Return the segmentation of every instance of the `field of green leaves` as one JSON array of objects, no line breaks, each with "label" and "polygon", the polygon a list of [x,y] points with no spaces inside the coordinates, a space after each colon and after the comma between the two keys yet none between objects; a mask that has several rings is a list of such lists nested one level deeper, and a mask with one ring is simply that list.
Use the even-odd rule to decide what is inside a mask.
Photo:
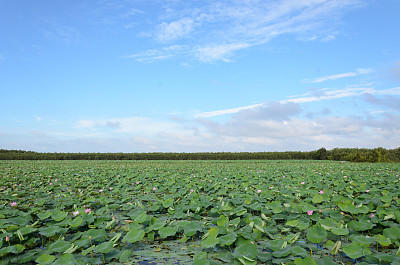
[{"label": "field of green leaves", "polygon": [[0,264],[139,264],[143,265],[164,264],[335,264],[400,264],[400,164],[382,164],[312,161],[0,161]]}]

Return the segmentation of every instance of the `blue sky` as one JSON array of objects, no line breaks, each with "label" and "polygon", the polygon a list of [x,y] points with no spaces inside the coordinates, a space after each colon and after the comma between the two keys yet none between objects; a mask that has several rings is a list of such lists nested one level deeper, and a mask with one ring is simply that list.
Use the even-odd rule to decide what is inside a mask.
[{"label": "blue sky", "polygon": [[400,1],[396,0],[270,0],[225,1],[189,0],[142,0],[62,1],[0,0],[0,149],[16,149],[46,152],[163,152],[280,151],[315,150],[321,147],[396,148],[400,146],[400,22],[398,17]]}]

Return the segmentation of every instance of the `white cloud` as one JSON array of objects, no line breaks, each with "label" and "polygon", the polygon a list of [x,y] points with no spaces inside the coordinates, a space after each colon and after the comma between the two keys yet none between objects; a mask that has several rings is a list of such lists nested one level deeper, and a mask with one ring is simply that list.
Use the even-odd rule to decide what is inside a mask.
[{"label": "white cloud", "polygon": [[160,28],[157,37],[162,42],[174,40],[182,37],[188,34],[193,30],[193,26],[194,22],[191,18],[184,18],[168,23],[164,22],[159,26]]},{"label": "white cloud", "polygon": [[341,78],[352,77],[360,75],[368,74],[373,72],[374,71],[370,68],[360,68],[356,70],[358,71],[353,72],[349,72],[338,74],[331,75],[317,78],[311,79],[305,79],[302,81],[306,82],[313,83],[318,83],[330,80],[340,79]]},{"label": "white cloud", "polygon": [[321,93],[313,93],[317,95],[313,95],[308,93],[286,100],[280,101],[283,103],[287,102],[302,103],[319,101],[324,100],[329,100],[347,97],[356,96],[360,96],[365,94],[378,95],[400,95],[400,87],[393,88],[380,90],[377,90],[373,88],[361,88],[349,87],[344,89],[333,89],[335,90],[322,89],[317,91]]},{"label": "white cloud", "polygon": [[[297,40],[312,33],[314,38],[323,41],[330,41],[335,39],[338,34],[335,22],[344,12],[351,8],[359,5],[360,1],[356,0],[350,0],[332,1],[328,0],[278,1],[268,1],[250,0],[248,1],[200,1],[196,6],[184,5],[180,2],[169,2],[163,14],[158,18],[163,22],[156,25],[154,29],[144,34],[161,42],[173,42],[178,45],[185,46],[185,55],[194,57],[203,62],[223,61],[228,62],[235,53],[246,48],[266,44],[272,39],[283,34],[293,34]],[[141,61],[152,61],[144,58],[145,56],[154,57],[153,53],[164,53],[162,49],[154,49],[152,53],[142,52]],[[182,54],[181,50],[169,53],[168,58]],[[127,58],[133,58],[138,59],[135,55]],[[185,43],[180,42],[184,36]]]},{"label": "white cloud", "polygon": [[140,53],[123,56],[121,57],[124,58],[131,58],[135,59],[139,62],[143,62],[147,63],[156,61],[163,60],[170,58],[179,54],[185,53],[186,48],[184,46],[178,45],[172,45],[170,46],[164,47],[160,49],[150,49]]},{"label": "white cloud", "polygon": [[259,107],[265,105],[262,103],[258,104],[256,104],[248,106],[234,108],[222,110],[213,111],[207,112],[203,112],[195,115],[195,117],[199,118],[203,118],[219,116],[220,115],[231,114],[236,113],[240,111],[250,109]]},{"label": "white cloud", "polygon": [[195,51],[196,57],[202,62],[211,62],[221,60],[226,62],[230,62],[229,58],[233,52],[246,48],[250,46],[250,44],[244,43],[229,43],[231,44],[211,45],[196,48]]}]

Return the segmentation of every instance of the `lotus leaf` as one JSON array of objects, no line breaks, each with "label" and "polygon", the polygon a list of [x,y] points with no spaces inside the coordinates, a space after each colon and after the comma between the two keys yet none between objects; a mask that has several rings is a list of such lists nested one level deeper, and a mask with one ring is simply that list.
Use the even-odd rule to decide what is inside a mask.
[{"label": "lotus leaf", "polygon": [[39,228],[39,233],[43,235],[44,236],[49,237],[53,236],[58,233],[62,232],[61,228],[57,226],[47,226],[49,227],[45,227]]},{"label": "lotus leaf", "polygon": [[163,227],[159,229],[158,232],[159,233],[161,238],[163,238],[163,239],[168,237],[169,236],[174,236],[176,234],[177,230],[176,228],[170,227]]},{"label": "lotus leaf", "polygon": [[371,253],[370,251],[359,243],[357,242],[352,242],[350,245],[343,247],[343,252],[351,258],[356,259],[369,254]]},{"label": "lotus leaf", "polygon": [[75,218],[70,221],[69,222],[70,227],[77,227],[81,225],[83,221],[82,217],[79,217],[79,216]]},{"label": "lotus leaf", "polygon": [[80,261],[77,260],[73,254],[67,253],[68,254],[64,254],[53,263],[53,265],[76,265],[85,264]]},{"label": "lotus leaf", "polygon": [[82,238],[82,239],[89,238],[93,241],[96,242],[100,242],[104,241],[107,237],[107,235],[105,229],[90,229],[83,233]]},{"label": "lotus leaf", "polygon": [[316,262],[317,265],[338,265],[340,264],[333,261],[328,257],[324,256],[320,259],[317,259]]},{"label": "lotus leaf", "polygon": [[60,240],[59,240],[50,245],[49,250],[53,252],[63,252],[68,249],[71,245],[71,243],[66,241]]},{"label": "lotus leaf", "polygon": [[345,235],[349,234],[349,230],[347,228],[343,228],[333,227],[331,230],[332,233],[336,235]]},{"label": "lotus leaf", "polygon": [[119,258],[119,261],[123,263],[127,263],[132,255],[133,254],[132,251],[128,250],[124,250],[126,251],[123,251]]},{"label": "lotus leaf", "polygon": [[275,257],[282,258],[280,257],[285,257],[291,254],[292,254],[292,248],[291,246],[287,246],[287,247],[281,249],[277,251],[275,251],[271,254]]},{"label": "lotus leaf", "polygon": [[318,225],[315,225],[310,228],[309,229],[307,233],[307,238],[310,242],[314,243],[318,243],[324,240],[327,236],[327,232],[322,226]]},{"label": "lotus leaf", "polygon": [[53,220],[58,222],[61,221],[66,218],[67,214],[67,212],[59,211],[53,211],[51,215],[51,216]]},{"label": "lotus leaf", "polygon": [[122,242],[133,243],[142,240],[144,238],[145,232],[142,230],[133,229],[128,232],[122,240]]},{"label": "lotus leaf", "polygon": [[219,237],[220,240],[219,245],[222,246],[229,246],[235,242],[237,238],[237,234],[234,232],[230,232],[229,234]]},{"label": "lotus leaf", "polygon": [[185,225],[184,228],[184,232],[187,237],[189,237],[195,235],[198,230],[199,232],[202,228],[200,224],[196,222],[192,221]]},{"label": "lotus leaf", "polygon": [[202,240],[201,245],[202,247],[207,248],[212,248],[216,246],[220,241],[220,239],[215,237],[208,237],[204,240]]},{"label": "lotus leaf", "polygon": [[113,243],[114,245],[113,241],[106,241],[108,242],[104,242],[99,245],[96,246],[94,250],[97,252],[102,253],[106,253],[110,252],[113,248]]},{"label": "lotus leaf", "polygon": [[55,256],[47,254],[42,254],[44,255],[39,256],[35,261],[40,264],[49,264],[53,262],[55,258]]},{"label": "lotus leaf", "polygon": [[316,261],[312,258],[311,257],[307,257],[303,259],[301,258],[297,258],[295,261],[294,259],[294,264],[299,265],[317,265]]}]

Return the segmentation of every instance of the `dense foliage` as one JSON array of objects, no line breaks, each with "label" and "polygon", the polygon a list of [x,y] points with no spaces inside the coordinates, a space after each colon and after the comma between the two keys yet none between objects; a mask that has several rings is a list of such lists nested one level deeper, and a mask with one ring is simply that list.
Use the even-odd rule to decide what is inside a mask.
[{"label": "dense foliage", "polygon": [[232,264],[319,264],[400,264],[400,232],[399,185],[400,163],[356,163],[321,161],[202,161],[0,161],[0,264],[193,264],[197,265]]},{"label": "dense foliage", "polygon": [[332,150],[327,150],[324,148],[315,151],[305,152],[298,151],[276,152],[227,152],[205,153],[42,153],[30,151],[8,150],[4,150],[0,149],[0,160],[328,160],[341,161],[364,162],[400,162],[400,148],[394,149],[385,149],[381,148],[369,149],[345,148],[336,148]]}]

